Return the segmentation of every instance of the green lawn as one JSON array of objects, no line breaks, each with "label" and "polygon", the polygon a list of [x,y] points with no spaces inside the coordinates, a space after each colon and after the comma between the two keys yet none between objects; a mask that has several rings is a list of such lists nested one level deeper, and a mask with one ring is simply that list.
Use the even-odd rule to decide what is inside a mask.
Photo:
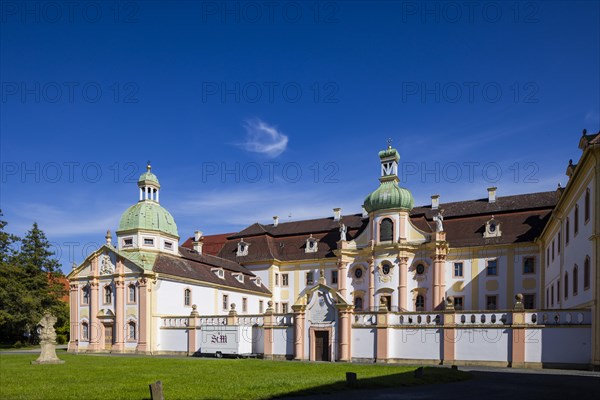
[{"label": "green lawn", "polygon": [[31,365],[30,361],[37,359],[37,354],[0,354],[0,399],[147,399],[151,396],[147,385],[161,379],[166,400],[183,399],[264,399],[278,396],[323,393],[345,390],[345,372],[357,372],[360,388],[389,387],[463,380],[470,376],[466,373],[443,368],[425,368],[424,378],[417,379],[412,376],[415,367],[333,363],[278,362],[263,360],[231,359],[128,357],[91,355],[71,355],[60,351],[59,356],[67,362],[61,365]]}]

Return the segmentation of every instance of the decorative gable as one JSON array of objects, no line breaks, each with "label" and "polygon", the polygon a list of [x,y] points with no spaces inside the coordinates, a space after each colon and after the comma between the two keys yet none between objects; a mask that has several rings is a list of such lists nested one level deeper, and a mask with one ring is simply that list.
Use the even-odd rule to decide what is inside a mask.
[{"label": "decorative gable", "polygon": [[489,238],[500,237],[502,233],[501,232],[500,225],[501,225],[493,216],[490,220],[486,222],[485,229],[483,233],[483,237],[485,238]]}]

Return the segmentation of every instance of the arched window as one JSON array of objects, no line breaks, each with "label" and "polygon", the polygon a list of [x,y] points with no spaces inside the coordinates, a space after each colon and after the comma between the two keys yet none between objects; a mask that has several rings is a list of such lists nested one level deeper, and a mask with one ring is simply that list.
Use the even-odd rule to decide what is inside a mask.
[{"label": "arched window", "polygon": [[584,284],[584,290],[585,290],[589,289],[590,285],[590,260],[589,256],[586,256],[586,258],[584,262],[584,276],[583,280]]},{"label": "arched window", "polygon": [[564,298],[565,300],[568,299],[569,279],[568,272],[565,272],[564,279]]},{"label": "arched window", "polygon": [[81,325],[82,330],[81,331],[81,340],[84,341],[89,341],[89,326],[87,322],[83,322]]},{"label": "arched window", "polygon": [[576,235],[578,234],[579,222],[579,211],[578,204],[575,205],[574,216],[574,235]]},{"label": "arched window", "polygon": [[573,271],[573,296],[577,295],[578,291],[578,267],[579,266],[575,265]]},{"label": "arched window", "polygon": [[380,226],[380,240],[381,242],[386,241],[393,241],[393,223],[391,219],[387,218],[386,218],[381,221]]},{"label": "arched window", "polygon": [[131,303],[135,303],[136,301],[136,288],[134,284],[130,284],[128,287],[128,302]]},{"label": "arched window", "polygon": [[424,296],[422,295],[417,295],[415,301],[415,307],[416,311],[424,311],[425,302],[424,300]]},{"label": "arched window", "polygon": [[589,221],[590,217],[590,189],[588,188],[586,189],[585,200],[584,215],[584,219],[586,223]]},{"label": "arched window", "polygon": [[184,291],[184,305],[186,306],[190,306],[191,304],[191,290],[187,288]]},{"label": "arched window", "polygon": [[354,303],[355,311],[362,311],[363,309],[363,301],[362,297],[357,297],[354,299]]},{"label": "arched window", "polygon": [[136,340],[136,326],[135,322],[131,321],[128,324],[128,340]]},{"label": "arched window", "polygon": [[104,287],[104,304],[111,304],[112,302],[112,287],[109,285],[108,285]]}]

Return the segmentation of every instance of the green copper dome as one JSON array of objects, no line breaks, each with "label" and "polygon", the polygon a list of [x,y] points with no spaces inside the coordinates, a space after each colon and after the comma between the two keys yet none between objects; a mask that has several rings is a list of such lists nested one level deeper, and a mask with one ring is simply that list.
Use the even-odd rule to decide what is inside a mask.
[{"label": "green copper dome", "polygon": [[397,182],[393,181],[388,181],[386,182],[382,182],[379,188],[367,196],[364,202],[364,207],[367,212],[377,211],[378,210],[398,208],[410,210],[414,207],[414,198],[409,190],[398,186]]},{"label": "green copper dome", "polygon": [[144,200],[128,208],[122,215],[117,233],[124,231],[140,229],[147,230],[152,230],[179,237],[176,224],[170,213],[156,202],[148,200]]},{"label": "green copper dome", "polygon": [[389,140],[387,149],[380,151],[378,155],[381,161],[382,169],[382,175],[379,179],[381,183],[377,189],[366,197],[363,205],[366,211],[370,213],[374,211],[388,209],[400,209],[411,210],[414,206],[414,198],[409,190],[398,185],[399,180],[397,175],[398,163],[400,159],[400,155],[396,149],[391,147],[391,140]]}]

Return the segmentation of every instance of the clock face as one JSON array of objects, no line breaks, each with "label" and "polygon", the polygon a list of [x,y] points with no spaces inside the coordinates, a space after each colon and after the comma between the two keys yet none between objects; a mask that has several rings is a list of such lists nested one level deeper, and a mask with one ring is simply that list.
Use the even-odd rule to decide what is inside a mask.
[{"label": "clock face", "polygon": [[422,264],[418,264],[416,268],[417,275],[418,273],[419,275],[424,273],[425,269],[424,265]]}]

